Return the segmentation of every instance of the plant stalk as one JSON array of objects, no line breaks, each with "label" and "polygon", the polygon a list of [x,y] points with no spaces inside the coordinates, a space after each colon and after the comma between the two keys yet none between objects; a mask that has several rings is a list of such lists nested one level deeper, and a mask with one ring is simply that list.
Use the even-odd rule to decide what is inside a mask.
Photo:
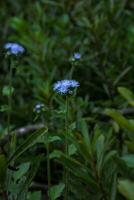
[{"label": "plant stalk", "polygon": [[47,138],[47,143],[46,147],[47,155],[47,172],[48,186],[48,195],[50,199],[49,190],[50,192],[51,182],[51,175],[50,162],[49,153],[50,155],[50,147],[48,139],[48,135]]},{"label": "plant stalk", "polygon": [[10,58],[9,63],[9,87],[8,102],[8,111],[7,116],[8,114],[7,119],[7,126],[8,132],[7,130],[8,134],[8,138],[10,136],[10,132],[11,120],[11,116],[12,102],[12,62]]},{"label": "plant stalk", "polygon": [[[47,158],[47,176],[48,190],[48,196],[50,200],[49,190],[50,192],[51,182],[51,175],[50,160],[49,156],[50,154],[50,148],[49,139],[49,135],[47,132],[47,139],[46,148],[46,152],[47,156],[46,154]],[[44,116],[42,116],[42,120],[44,125],[45,125],[45,121]]]},{"label": "plant stalk", "polygon": [[[68,125],[69,123],[68,122],[69,108],[69,100],[67,95],[66,98],[66,108],[65,123],[65,155],[68,156],[68,132],[69,134]],[[65,169],[65,189],[64,200],[68,200],[68,171],[65,167],[64,171]]]},{"label": "plant stalk", "polygon": [[[12,104],[12,80],[13,66],[12,59],[13,58],[9,57],[9,88],[8,101],[8,105],[7,120],[7,135],[8,139],[10,138],[11,126],[11,120]],[[10,184],[11,177],[9,174],[7,178],[6,188],[8,188]],[[7,147],[7,151],[10,152],[11,152],[11,144],[12,143],[8,142]],[[7,193],[5,190],[3,193],[3,196],[5,199],[6,200],[8,199],[7,194]],[[10,158],[10,153],[8,155]]]}]

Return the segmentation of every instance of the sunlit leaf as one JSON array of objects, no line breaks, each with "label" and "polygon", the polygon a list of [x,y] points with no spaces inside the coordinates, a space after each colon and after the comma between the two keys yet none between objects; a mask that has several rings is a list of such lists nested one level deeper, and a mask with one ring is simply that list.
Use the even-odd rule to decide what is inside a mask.
[{"label": "sunlit leaf", "polygon": [[118,189],[121,194],[128,200],[133,200],[134,198],[134,183],[128,180],[120,180],[118,184]]}]

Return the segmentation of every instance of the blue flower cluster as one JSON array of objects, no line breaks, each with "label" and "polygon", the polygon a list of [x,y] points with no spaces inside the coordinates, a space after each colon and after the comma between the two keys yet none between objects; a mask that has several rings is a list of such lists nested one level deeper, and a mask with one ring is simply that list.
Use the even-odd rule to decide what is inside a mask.
[{"label": "blue flower cluster", "polygon": [[54,90],[55,91],[60,94],[62,95],[65,94],[69,93],[72,88],[75,88],[79,87],[80,83],[75,80],[60,80],[62,81],[58,81],[55,83],[53,88]]},{"label": "blue flower cluster", "polygon": [[23,53],[24,52],[24,48],[20,45],[16,43],[6,43],[4,46],[5,49],[9,51],[9,53],[13,54],[14,55],[18,55],[16,54]]}]

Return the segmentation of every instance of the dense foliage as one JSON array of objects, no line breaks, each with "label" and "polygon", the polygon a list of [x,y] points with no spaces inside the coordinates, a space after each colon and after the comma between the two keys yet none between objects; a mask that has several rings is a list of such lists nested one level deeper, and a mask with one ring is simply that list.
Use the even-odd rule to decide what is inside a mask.
[{"label": "dense foliage", "polygon": [[[0,56],[1,71],[0,82],[0,111],[1,115],[0,128],[0,200],[41,200],[45,199],[54,200],[58,199],[71,200],[134,200],[134,194],[134,107],[134,82],[133,78],[134,72],[134,5],[133,0],[64,0],[1,0],[0,5],[0,22],[1,26],[0,33],[1,37]],[[56,81],[71,79],[75,82],[62,81],[63,86]],[[11,51],[11,43],[16,45]]]}]

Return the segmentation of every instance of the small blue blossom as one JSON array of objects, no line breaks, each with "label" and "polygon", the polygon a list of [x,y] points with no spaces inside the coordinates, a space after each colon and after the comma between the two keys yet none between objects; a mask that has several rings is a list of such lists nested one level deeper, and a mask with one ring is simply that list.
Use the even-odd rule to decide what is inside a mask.
[{"label": "small blue blossom", "polygon": [[78,60],[81,59],[81,54],[77,52],[73,54],[75,55],[74,56],[73,55],[74,59]]},{"label": "small blue blossom", "polygon": [[44,110],[44,104],[42,103],[37,103],[35,106],[34,111],[37,113],[39,113]]},{"label": "small blue blossom", "polygon": [[75,80],[60,80],[62,81],[58,81],[55,83],[53,88],[54,90],[55,91],[60,94],[62,94],[60,95],[66,94],[70,92],[70,89],[79,87],[80,83]]},{"label": "small blue blossom", "polygon": [[6,43],[4,46],[5,49],[9,51],[9,53],[13,54],[14,55],[18,55],[16,54],[23,53],[24,52],[24,48],[20,45],[16,43]]}]

